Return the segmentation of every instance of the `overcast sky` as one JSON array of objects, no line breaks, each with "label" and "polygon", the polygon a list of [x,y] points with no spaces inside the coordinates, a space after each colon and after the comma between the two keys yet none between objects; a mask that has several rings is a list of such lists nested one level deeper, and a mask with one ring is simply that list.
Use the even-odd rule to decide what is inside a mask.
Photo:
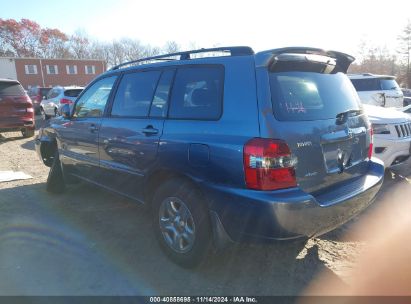
[{"label": "overcast sky", "polygon": [[393,0],[389,1],[349,0],[332,1],[314,0],[254,1],[192,0],[152,0],[148,1],[116,0],[73,0],[69,1],[57,0],[20,0],[16,1],[0,0],[0,18],[32,19],[44,27],[58,28],[69,34],[79,29],[85,31],[93,38],[107,41],[124,37],[135,38],[154,46],[163,46],[167,40],[176,40],[184,49],[194,44],[199,47],[211,47],[217,45],[250,45],[255,51],[287,46],[310,46],[337,50],[358,55],[360,42],[363,40],[378,46],[385,46],[394,51],[397,45],[397,37],[411,17],[411,1]]}]

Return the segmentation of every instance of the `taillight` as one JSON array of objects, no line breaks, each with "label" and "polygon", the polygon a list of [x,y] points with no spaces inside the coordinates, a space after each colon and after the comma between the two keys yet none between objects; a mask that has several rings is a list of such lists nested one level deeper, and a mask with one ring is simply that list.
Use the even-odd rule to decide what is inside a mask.
[{"label": "taillight", "polygon": [[74,102],[68,99],[63,98],[63,99],[60,100],[60,104],[71,104]]},{"label": "taillight", "polygon": [[370,128],[370,141],[368,153],[368,158],[371,159],[373,152],[373,130],[371,126]]},{"label": "taillight", "polygon": [[258,190],[275,190],[293,187],[297,186],[294,167],[296,164],[296,158],[292,155],[288,146],[284,141],[280,140],[258,138],[254,138],[247,142],[244,147],[243,153],[244,163],[245,179],[247,188]]}]

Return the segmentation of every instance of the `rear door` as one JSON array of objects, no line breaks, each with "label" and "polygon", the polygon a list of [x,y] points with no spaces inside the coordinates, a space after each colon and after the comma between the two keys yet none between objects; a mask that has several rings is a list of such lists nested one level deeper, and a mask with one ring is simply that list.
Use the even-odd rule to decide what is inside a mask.
[{"label": "rear door", "polygon": [[322,72],[311,72],[310,67],[304,66],[303,72],[298,70],[298,65],[293,65],[291,71],[287,71],[287,66],[280,71],[268,72],[272,109],[274,116],[268,115],[267,123],[260,124],[263,136],[285,140],[297,159],[296,174],[298,185],[306,191],[312,193],[364,174],[368,167],[368,152],[369,146],[368,121],[362,110],[360,102],[353,86],[345,74],[340,72],[327,74]]},{"label": "rear door", "polygon": [[103,119],[100,132],[99,142],[100,164],[102,172],[102,183],[106,186],[122,193],[142,200],[142,182],[145,175],[155,163],[159,142],[163,129],[164,119],[167,113],[168,97],[174,70],[170,69],[163,71],[156,70],[132,72],[123,75],[114,98],[109,117]]}]

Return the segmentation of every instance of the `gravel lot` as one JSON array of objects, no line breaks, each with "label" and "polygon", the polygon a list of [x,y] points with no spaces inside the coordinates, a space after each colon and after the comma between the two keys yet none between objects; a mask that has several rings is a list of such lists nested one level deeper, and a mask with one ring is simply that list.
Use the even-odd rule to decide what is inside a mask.
[{"label": "gravel lot", "polygon": [[33,179],[0,183],[0,295],[244,295],[298,295],[322,273],[339,284],[349,284],[350,272],[358,257],[367,246],[367,236],[354,236],[350,234],[365,216],[384,202],[398,186],[410,187],[407,176],[411,176],[410,163],[396,173],[388,172],[378,199],[366,212],[342,227],[324,236],[297,244],[284,243],[269,245],[237,245],[221,254],[212,256],[206,264],[195,270],[182,269],[172,263],[163,255],[154,238],[147,213],[132,202],[84,184],[72,186],[62,195],[52,195],[44,191],[48,170],[39,160],[35,152],[33,139],[22,139],[19,133],[0,134],[0,171],[9,170],[22,171],[33,176]]}]

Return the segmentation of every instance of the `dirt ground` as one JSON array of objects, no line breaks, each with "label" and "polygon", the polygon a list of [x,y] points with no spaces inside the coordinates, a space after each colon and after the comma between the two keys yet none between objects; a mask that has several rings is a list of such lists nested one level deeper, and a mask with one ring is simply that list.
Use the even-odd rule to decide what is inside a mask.
[{"label": "dirt ground", "polygon": [[[44,191],[48,170],[39,160],[34,150],[34,139],[22,139],[18,132],[0,135],[0,171],[8,170],[21,171],[31,175],[34,179],[0,183],[0,295],[298,295],[322,272],[341,285],[348,284],[350,273],[357,259],[367,246],[367,238],[363,236],[354,236],[350,233],[369,211],[329,234],[301,243],[287,243],[264,245],[243,244],[234,246],[223,253],[213,256],[200,268],[193,270],[182,269],[171,262],[163,255],[155,240],[146,211],[129,201],[85,184],[70,186],[64,195],[52,195]],[[376,208],[383,203],[397,185],[410,186],[408,178],[411,174],[409,162],[395,173],[387,172],[385,182],[377,200],[369,209]]]}]

